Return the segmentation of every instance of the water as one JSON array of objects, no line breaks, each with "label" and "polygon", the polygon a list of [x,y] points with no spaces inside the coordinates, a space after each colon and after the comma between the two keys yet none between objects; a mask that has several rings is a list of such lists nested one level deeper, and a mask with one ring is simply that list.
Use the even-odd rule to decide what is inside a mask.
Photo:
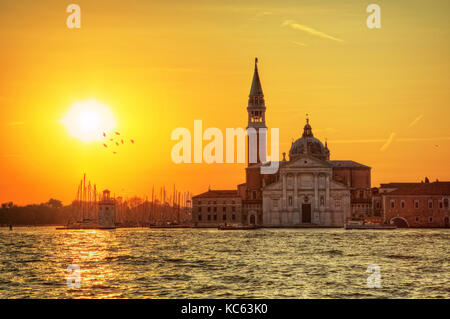
[{"label": "water", "polygon": [[[347,231],[340,229],[264,229],[253,231],[225,231],[198,229],[121,229],[104,231],[72,230],[57,230],[53,227],[0,229],[0,298],[450,298],[449,242],[450,230],[443,230]],[[66,268],[71,264],[79,264],[81,273],[81,287],[77,289],[68,289]],[[381,288],[368,288],[366,270],[371,263],[381,266]]]}]

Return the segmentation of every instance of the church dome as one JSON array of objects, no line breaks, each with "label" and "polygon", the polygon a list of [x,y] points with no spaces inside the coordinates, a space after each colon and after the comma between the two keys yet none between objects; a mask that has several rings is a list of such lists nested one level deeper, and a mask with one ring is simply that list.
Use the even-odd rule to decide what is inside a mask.
[{"label": "church dome", "polygon": [[302,137],[293,142],[289,152],[289,156],[291,161],[296,159],[301,156],[307,154],[311,156],[315,157],[321,160],[329,160],[329,151],[325,143],[325,147],[320,140],[314,137],[312,133],[312,129],[309,123],[309,119],[307,119],[307,123],[304,127],[304,131]]}]

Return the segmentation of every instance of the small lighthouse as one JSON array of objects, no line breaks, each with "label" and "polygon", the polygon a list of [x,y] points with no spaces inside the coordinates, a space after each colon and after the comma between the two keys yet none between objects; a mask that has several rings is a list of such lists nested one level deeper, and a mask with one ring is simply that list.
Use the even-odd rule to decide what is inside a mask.
[{"label": "small lighthouse", "polygon": [[115,203],[113,199],[111,199],[109,190],[104,190],[103,193],[102,198],[98,203],[98,224],[99,228],[115,228]]}]

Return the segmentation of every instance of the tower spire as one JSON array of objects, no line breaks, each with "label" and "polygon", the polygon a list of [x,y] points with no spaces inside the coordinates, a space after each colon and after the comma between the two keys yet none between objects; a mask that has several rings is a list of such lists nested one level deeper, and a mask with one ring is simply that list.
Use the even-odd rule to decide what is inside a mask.
[{"label": "tower spire", "polygon": [[[266,137],[266,133],[265,114],[266,108],[260,79],[258,71],[258,58],[255,58],[254,72],[249,96],[247,109],[248,115],[248,124],[247,128],[251,128],[255,129],[257,134],[256,145],[250,145],[250,139],[248,145],[249,163],[250,165],[250,160],[253,164],[253,159],[250,159],[250,149],[252,146],[252,152],[256,147],[256,153],[251,152],[256,155],[257,159],[256,159],[258,163],[265,162],[266,147],[265,143]],[[260,156],[260,148],[261,150],[261,154],[265,154]]]},{"label": "tower spire", "polygon": [[249,96],[250,98],[255,97],[259,97],[263,98],[264,95],[263,94],[262,88],[259,76],[257,64],[258,63],[258,59],[259,58],[255,57],[255,62],[254,73],[251,88]]}]

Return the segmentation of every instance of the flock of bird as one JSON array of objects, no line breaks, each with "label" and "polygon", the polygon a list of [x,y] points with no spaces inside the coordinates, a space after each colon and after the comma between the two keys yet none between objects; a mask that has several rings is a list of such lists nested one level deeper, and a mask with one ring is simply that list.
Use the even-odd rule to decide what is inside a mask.
[{"label": "flock of bird", "polygon": [[103,146],[108,149],[114,154],[117,154],[117,148],[121,145],[125,144],[129,142],[133,145],[135,143],[134,139],[127,139],[123,137],[118,131],[108,134],[105,132],[103,132],[104,141]]}]

